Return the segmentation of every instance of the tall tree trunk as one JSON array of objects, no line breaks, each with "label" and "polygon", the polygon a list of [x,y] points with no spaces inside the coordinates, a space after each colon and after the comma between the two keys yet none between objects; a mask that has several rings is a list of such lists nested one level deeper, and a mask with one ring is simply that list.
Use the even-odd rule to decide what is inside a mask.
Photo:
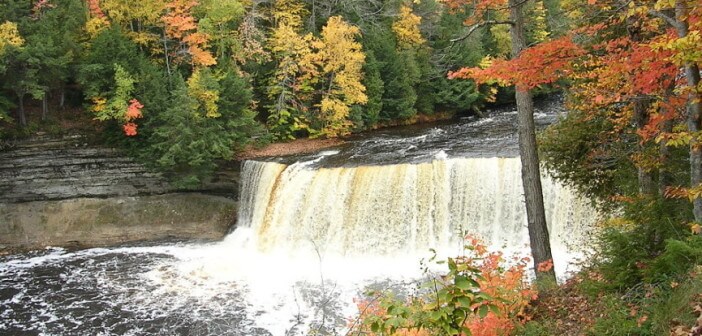
[{"label": "tall tree trunk", "polygon": [[[701,120],[702,118],[702,103],[700,103],[701,96],[696,89],[700,82],[700,75],[698,65],[692,62],[687,62],[684,67],[687,84],[692,89],[688,95],[687,110],[687,121],[688,131],[693,134],[699,132],[702,128]],[[690,185],[692,188],[699,187],[702,183],[702,144],[693,136],[690,142]],[[688,36],[688,12],[685,1],[681,0],[677,0],[675,14],[678,25],[676,29],[679,37],[682,38]],[[695,221],[702,224],[702,198],[697,197],[693,201],[693,212]]]},{"label": "tall tree trunk", "polygon": [[[651,106],[651,100],[645,96],[635,97],[633,105],[633,120],[637,130],[642,130],[648,123],[650,119],[650,114],[648,110]],[[651,170],[639,164],[637,167],[639,193],[645,195],[652,195],[655,191],[655,186]],[[642,40],[640,21],[635,17],[632,16],[627,18],[627,29],[630,39],[635,42],[641,42]],[[644,142],[640,142],[638,149],[640,153],[644,153],[647,147]],[[631,76],[629,80],[633,82],[636,80],[635,76]]]},{"label": "tall tree trunk", "polygon": [[62,86],[60,90],[59,99],[59,107],[62,109],[64,109],[65,105],[65,95],[66,97],[65,87]]},{"label": "tall tree trunk", "polygon": [[[648,110],[650,106],[650,99],[641,97],[643,98],[637,98],[634,104],[633,111],[634,116],[633,117],[637,130],[643,129],[649,123],[649,114]],[[638,174],[639,193],[645,195],[653,195],[656,189],[652,173],[650,170],[645,167],[637,166]],[[646,149],[646,145],[642,143],[639,146],[639,151],[643,153]]]},{"label": "tall tree trunk", "polygon": [[44,92],[44,94],[42,98],[42,115],[41,119],[42,121],[46,121],[48,116],[48,92]]},{"label": "tall tree trunk", "polygon": [[[659,146],[659,164],[660,162],[658,181],[658,189],[659,195],[665,195],[667,188],[673,184],[673,177],[668,167],[671,161],[671,149],[666,139],[661,139]],[[665,120],[659,129],[663,133],[673,133],[674,120]],[[675,83],[673,79],[666,91],[665,97],[674,97]],[[662,107],[660,112],[663,112]]]},{"label": "tall tree trunk", "polygon": [[[519,147],[522,166],[522,179],[526,205],[530,243],[538,284],[556,283],[555,273],[552,267],[547,271],[543,272],[539,270],[541,264],[553,261],[547,224],[545,214],[535,131],[533,99],[528,89],[517,86],[516,91],[516,101],[518,113]],[[522,8],[526,2],[519,0],[509,0],[510,12],[510,18],[513,23],[511,29],[512,56],[516,58],[526,47],[525,29]]]},{"label": "tall tree trunk", "polygon": [[24,105],[24,94],[18,94],[18,101],[19,105],[18,114],[20,124],[23,128],[27,126],[27,122]]},{"label": "tall tree trunk", "polygon": [[[658,189],[659,195],[665,195],[666,189],[673,183],[673,179],[670,173],[667,168],[670,162],[671,154],[670,148],[667,144],[667,140],[662,139],[659,145],[659,161],[661,164],[661,168],[659,168]],[[661,128],[661,132],[666,133],[671,133],[673,130],[673,120],[666,120],[663,124]]]},{"label": "tall tree trunk", "polygon": [[166,64],[167,72],[167,73],[170,79],[171,76],[171,71],[168,53],[167,40],[167,38],[164,30],[163,37],[164,55]]}]

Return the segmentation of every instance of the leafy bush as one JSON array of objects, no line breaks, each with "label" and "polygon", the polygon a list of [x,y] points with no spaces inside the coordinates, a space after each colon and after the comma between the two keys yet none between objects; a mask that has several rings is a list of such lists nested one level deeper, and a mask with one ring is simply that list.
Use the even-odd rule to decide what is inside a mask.
[{"label": "leafy bush", "polygon": [[[429,280],[423,285],[424,291],[405,300],[383,293],[376,295],[373,299],[361,301],[358,305],[360,313],[358,324],[353,327],[352,334],[377,335],[472,335],[479,336],[508,335],[518,323],[517,319],[531,300],[535,299],[536,294],[525,281],[528,259],[517,259],[512,266],[505,266],[505,260],[500,252],[488,252],[486,246],[477,239],[469,238],[464,257],[447,258],[448,273],[430,276]],[[442,260],[437,264],[445,264]]]},{"label": "leafy bush", "polygon": [[[683,247],[673,241],[686,241],[690,235],[687,223],[691,217],[689,203],[684,201],[659,198],[639,197],[629,199],[621,203],[621,216],[613,218],[607,221],[597,240],[599,253],[596,259],[596,266],[612,289],[624,289],[632,287],[643,281],[649,283],[660,281],[686,270],[694,264],[694,259],[685,259],[692,253],[690,250],[682,251]],[[674,265],[668,263],[676,261]]]}]

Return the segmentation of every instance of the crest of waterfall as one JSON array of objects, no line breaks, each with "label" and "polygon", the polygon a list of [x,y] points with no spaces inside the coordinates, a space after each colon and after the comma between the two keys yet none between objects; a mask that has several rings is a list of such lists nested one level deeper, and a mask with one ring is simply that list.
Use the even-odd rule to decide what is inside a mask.
[{"label": "crest of waterfall", "polygon": [[[318,168],[304,162],[287,165],[270,162],[246,161],[243,165],[239,227],[250,231],[249,247],[264,252],[280,252],[291,255],[313,252],[323,255],[354,256],[398,256],[424,252],[431,248],[455,254],[461,246],[463,233],[480,237],[495,248],[508,251],[529,251],[526,213],[524,207],[519,158],[452,158],[423,163],[331,168]],[[563,270],[566,264],[579,249],[588,229],[596,219],[595,212],[587,201],[580,199],[571,189],[543,176],[545,207],[557,269]]]}]

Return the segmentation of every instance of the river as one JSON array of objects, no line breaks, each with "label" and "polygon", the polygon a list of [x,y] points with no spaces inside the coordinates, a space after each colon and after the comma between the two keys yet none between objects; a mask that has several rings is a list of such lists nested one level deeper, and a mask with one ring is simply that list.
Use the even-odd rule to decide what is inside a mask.
[{"label": "river", "polygon": [[[444,256],[460,252],[462,234],[482,236],[492,248],[519,255],[529,254],[516,137],[516,112],[508,109],[490,112],[485,119],[464,118],[458,122],[385,130],[354,137],[345,145],[310,155],[243,162],[238,227],[221,242],[204,244],[176,242],[71,251],[56,248],[0,258],[0,335],[270,335],[345,334],[349,319],[357,311],[353,302],[369,289],[391,289],[401,293],[412,290],[421,276],[420,261],[434,249]],[[576,269],[574,262],[581,254],[595,215],[591,207],[568,188],[544,176],[545,203],[558,275],[563,276]],[[562,112],[560,101],[542,103],[535,117],[540,128],[555,121]]]}]

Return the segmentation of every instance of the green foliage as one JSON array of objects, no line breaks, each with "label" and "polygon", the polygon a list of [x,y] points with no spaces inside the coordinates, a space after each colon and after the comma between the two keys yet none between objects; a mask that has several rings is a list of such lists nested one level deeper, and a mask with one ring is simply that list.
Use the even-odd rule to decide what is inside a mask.
[{"label": "green foliage", "polygon": [[415,52],[411,50],[398,50],[395,39],[389,31],[374,30],[367,33],[364,37],[364,46],[373,53],[378,62],[382,81],[384,85],[384,91],[382,97],[382,104],[383,108],[380,114],[380,120],[406,119],[416,115],[415,104],[417,100],[417,95],[415,87],[420,78],[420,72],[416,60]]},{"label": "green foliage", "polygon": [[[684,251],[675,248],[670,253],[668,245],[680,247],[674,241],[687,240],[689,229],[684,225],[691,216],[687,205],[684,201],[663,199],[650,199],[646,198],[623,204],[623,215],[620,221],[613,221],[603,230],[599,239],[600,251],[598,269],[608,281],[609,286],[614,289],[623,289],[632,287],[644,281],[651,283],[672,277],[685,271],[695,264],[696,260],[675,257]],[[666,260],[677,261],[674,265],[666,266]]]},{"label": "green foliage", "polygon": [[[447,80],[446,71],[475,64],[485,56],[482,40],[483,30],[468,40],[457,43],[449,41],[465,32],[465,13],[453,13],[437,0],[412,3],[397,0],[387,1],[316,2],[294,1],[256,4],[239,0],[201,0],[197,4],[183,3],[166,8],[166,1],[152,0],[135,3],[123,0],[97,1],[69,0],[30,1],[5,0],[0,8],[0,24],[5,24],[0,62],[0,116],[5,129],[16,128],[15,121],[27,127],[34,117],[20,112],[34,110],[42,98],[53,112],[51,118],[58,117],[67,92],[84,99],[86,113],[75,121],[94,118],[103,122],[99,136],[110,144],[122,146],[147,162],[156,157],[164,158],[153,166],[175,175],[188,175],[191,168],[201,180],[217,158],[232,156],[221,148],[198,149],[211,154],[200,156],[198,151],[182,149],[185,143],[195,139],[188,127],[203,134],[203,129],[212,129],[214,135],[227,133],[222,143],[208,141],[214,147],[241,142],[252,134],[262,132],[258,123],[267,123],[269,133],[280,139],[320,135],[333,136],[373,128],[379,124],[409,121],[418,113],[468,110],[482,104],[483,97],[472,82]],[[323,49],[324,30],[335,15],[362,45],[351,44],[350,52],[331,53],[343,44],[333,36]],[[235,94],[223,84],[231,79],[229,72],[235,72],[236,82],[244,82],[242,91]],[[186,78],[187,100],[177,78]],[[228,108],[241,112],[238,117],[226,116]],[[173,101],[190,104],[176,111]],[[214,120],[201,121],[193,115],[204,115]],[[28,128],[11,134],[30,134]],[[183,159],[189,152],[194,156],[189,160]],[[144,105],[137,111],[128,107]]]},{"label": "green foliage", "polygon": [[667,239],[664,243],[663,252],[658,256],[652,260],[650,269],[645,274],[647,279],[654,281],[664,281],[673,278],[678,278],[688,273],[695,267],[702,264],[702,237],[698,235],[694,235],[680,239]]},{"label": "green foliage", "polygon": [[119,65],[115,63],[114,68],[115,73],[114,78],[114,89],[102,97],[98,97],[94,98],[96,105],[92,108],[95,113],[96,119],[103,121],[110,120],[110,119],[122,121],[127,110],[129,100],[132,99],[132,94],[134,90],[134,85],[135,81],[133,77]]},{"label": "green foliage", "polygon": [[205,111],[199,110],[197,100],[192,97],[184,80],[177,75],[173,80],[169,107],[162,112],[152,116],[149,122],[154,128],[153,133],[147,136],[150,149],[143,154],[156,158],[155,163],[159,169],[168,173],[176,179],[176,185],[187,188],[197,186],[216,169],[216,159],[231,159],[237,149],[249,142],[259,129],[253,119],[254,115],[249,108],[251,92],[246,80],[238,76],[232,71],[223,70],[216,83],[211,83],[210,88],[219,91],[218,109],[221,115],[217,117],[207,117]]},{"label": "green foliage", "polygon": [[94,39],[84,56],[79,67],[78,76],[78,80],[82,87],[86,97],[98,97],[112,90],[114,86],[115,69],[117,65],[129,73],[134,74],[139,73],[138,68],[142,66],[143,58],[138,52],[138,46],[129,40],[116,25],[112,27],[101,31],[99,35]]},{"label": "green foliage", "polygon": [[499,308],[491,303],[494,298],[480,290],[478,280],[482,279],[481,270],[477,267],[460,259],[448,258],[445,262],[448,267],[448,273],[442,275],[440,279],[434,278],[423,285],[428,291],[424,297],[415,297],[408,303],[391,296],[386,296],[381,299],[379,306],[383,314],[369,316],[362,322],[369,326],[372,332],[383,335],[391,335],[400,330],[425,330],[432,334],[451,335],[470,335],[471,332],[466,323],[471,316],[478,316],[484,319],[490,311],[499,315]]},{"label": "green foliage", "polygon": [[608,200],[611,196],[635,190],[636,185],[631,185],[632,180],[636,175],[635,169],[624,153],[636,143],[627,141],[611,142],[601,139],[602,134],[613,134],[613,126],[608,119],[595,116],[586,116],[579,112],[574,111],[567,114],[563,119],[547,128],[539,137],[539,145],[540,157],[550,175],[562,182],[574,186],[580,192],[593,201]]},{"label": "green foliage", "polygon": [[593,327],[588,331],[588,335],[595,336],[603,335],[620,336],[627,336],[634,335],[643,336],[652,335],[650,331],[650,322],[639,320],[642,316],[637,313],[632,316],[632,309],[625,301],[619,298],[609,296],[600,299],[603,300],[604,310],[600,317],[595,322]]},{"label": "green foliage", "polygon": [[363,130],[371,128],[378,123],[383,106],[384,83],[381,76],[380,62],[377,59],[372,50],[366,51],[366,61],[363,67],[364,77],[362,84],[366,87],[366,93],[368,100],[365,106],[357,105],[352,107],[350,118],[353,122],[355,130]]},{"label": "green foliage", "polygon": [[702,279],[698,276],[686,280],[682,283],[678,283],[674,281],[662,285],[664,289],[660,296],[653,298],[653,302],[650,306],[651,315],[649,319],[651,323],[652,334],[657,335],[664,335],[669,333],[672,327],[676,325],[690,326],[694,325],[698,316],[691,307],[700,304],[700,293],[702,293]]}]

